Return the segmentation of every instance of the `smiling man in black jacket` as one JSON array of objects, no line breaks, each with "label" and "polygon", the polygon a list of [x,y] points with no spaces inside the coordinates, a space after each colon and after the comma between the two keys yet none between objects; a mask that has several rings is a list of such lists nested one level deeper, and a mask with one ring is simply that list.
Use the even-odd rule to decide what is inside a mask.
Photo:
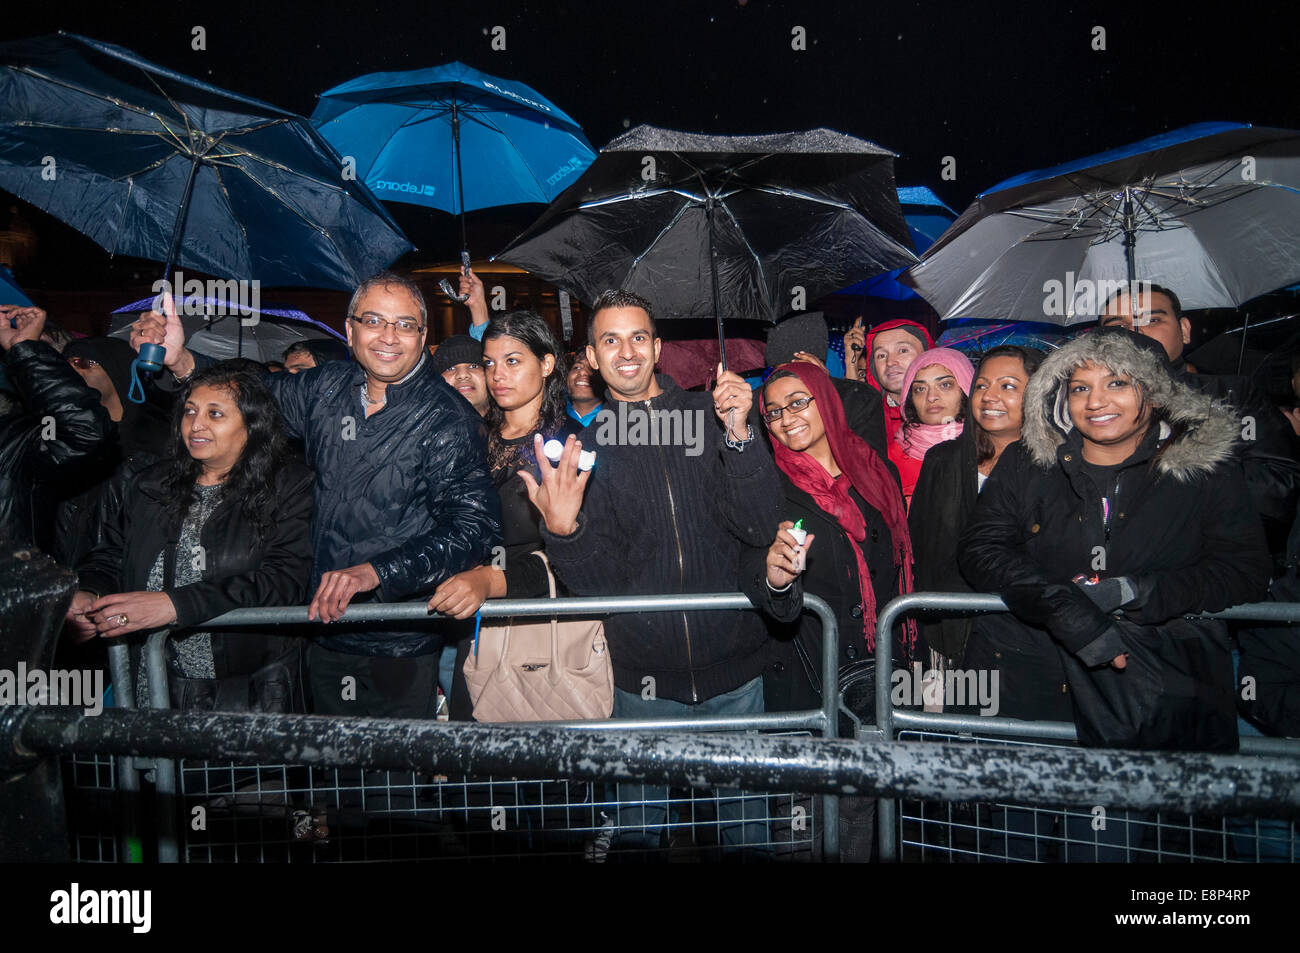
[{"label": "smiling man in black jacket", "polygon": [[[731,592],[737,590],[739,558],[743,546],[767,546],[779,521],[780,489],[773,461],[746,423],[753,392],[735,373],[723,372],[712,395],[682,391],[671,378],[653,373],[661,348],[649,301],[627,291],[605,291],[593,305],[586,358],[604,379],[610,401],[579,437],[583,446],[598,453],[591,477],[578,475],[576,445],[571,443],[557,469],[544,469],[541,488],[526,474],[532,499],[543,516],[546,551],[558,574],[579,595]],[[763,620],[754,611],[617,613],[606,624],[615,676],[614,717],[653,717],[675,714],[750,714],[763,711],[762,670],[769,640]],[[733,846],[765,839],[764,823],[723,826],[723,841]],[[664,808],[649,806],[630,820],[623,810],[622,826],[646,824],[651,846],[657,839]],[[739,814],[740,801],[719,808]]]},{"label": "smiling man in black jacket", "polygon": [[[312,536],[315,562],[310,618],[337,621],[357,596],[384,603],[425,597],[444,579],[485,562],[500,539],[500,503],[486,468],[486,444],[481,417],[433,370],[425,345],[427,326],[425,303],[417,285],[395,274],[382,274],[360,284],[349,306],[347,333],[355,362],[333,361],[298,374],[267,375],[267,384],[279,402],[289,437],[304,441],[307,461],[316,475]],[[317,637],[308,652],[315,709],[318,713],[402,717],[433,717],[436,701],[435,680],[442,635],[426,627],[414,631],[350,629]],[[166,347],[166,367],[179,382],[212,360],[186,351],[183,326],[167,300],[167,315],[150,312],[135,323],[132,346],[151,341]]]}]

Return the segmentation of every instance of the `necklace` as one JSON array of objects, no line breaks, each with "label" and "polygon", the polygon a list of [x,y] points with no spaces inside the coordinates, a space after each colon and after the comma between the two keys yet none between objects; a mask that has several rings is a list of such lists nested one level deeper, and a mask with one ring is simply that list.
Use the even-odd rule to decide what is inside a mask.
[{"label": "necklace", "polygon": [[387,397],[385,393],[381,399],[376,400],[369,397],[367,383],[363,383],[361,390],[363,399],[369,405],[373,405],[377,404],[386,405]]}]

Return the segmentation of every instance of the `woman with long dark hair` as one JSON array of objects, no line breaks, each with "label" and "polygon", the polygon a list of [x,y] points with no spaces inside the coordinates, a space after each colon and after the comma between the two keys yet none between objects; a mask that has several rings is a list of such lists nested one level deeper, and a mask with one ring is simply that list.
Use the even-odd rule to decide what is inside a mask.
[{"label": "woman with long dark hair", "polygon": [[[564,353],[547,322],[537,312],[522,310],[491,318],[483,339],[483,363],[491,402],[485,418],[489,431],[488,464],[501,499],[504,559],[458,574],[443,582],[429,599],[428,610],[461,619],[471,618],[488,598],[532,598],[550,594],[545,563],[531,554],[543,549],[539,517],[518,474],[523,468],[536,468],[534,435],[563,442],[581,428],[567,413],[566,367]],[[462,670],[471,639],[460,638],[450,706],[452,719],[468,720],[472,713]]]},{"label": "woman with long dark hair", "polygon": [[[918,591],[971,592],[957,566],[957,540],[973,515],[979,493],[1006,447],[1021,438],[1024,390],[1043,357],[1040,351],[1006,344],[989,350],[981,357],[970,392],[970,425],[954,440],[938,443],[925,455],[909,511],[909,522],[916,558],[916,575]],[[971,628],[971,618],[958,616],[926,624],[922,630],[929,648],[943,660],[932,659],[931,667],[937,670],[961,664]]]},{"label": "woman with long dark hair", "polygon": [[[185,630],[234,608],[303,604],[311,574],[310,518],[312,505],[312,474],[288,455],[279,409],[257,372],[220,363],[193,376],[176,401],[170,457],[140,469],[125,468],[118,475],[121,510],[105,529],[104,540],[78,565],[79,587],[67,615],[80,636],[110,638],[161,628]],[[287,711],[298,701],[297,641],[287,637],[239,633],[212,639],[208,633],[190,631],[172,639],[171,688],[176,708]],[[141,671],[136,690],[148,688]]]},{"label": "woman with long dark hair", "polygon": [[895,464],[901,480],[903,497],[909,505],[927,452],[939,443],[955,439],[962,433],[969,411],[969,395],[974,369],[964,354],[949,348],[933,348],[918,356],[908,368],[903,381],[903,426],[896,431],[888,450],[889,460]]},{"label": "woman with long dark hair", "polygon": [[[772,657],[764,673],[765,709],[771,711],[806,709],[821,706],[822,628],[817,616],[802,612],[804,592],[823,598],[835,613],[840,641],[841,671],[870,676],[876,632],[878,610],[900,593],[911,591],[912,553],[904,506],[895,477],[878,454],[847,426],[843,405],[825,369],[799,361],[782,365],[767,379],[760,393],[760,411],[770,434],[783,492],[784,519],[767,550],[749,549],[741,553],[741,587],[754,605],[774,619]],[[869,860],[874,823],[874,800],[844,797],[841,802],[841,846],[846,859]],[[854,712],[870,720],[874,707],[873,693],[851,691],[845,697]],[[902,659],[910,648],[913,626],[904,626],[895,657]],[[808,534],[801,540],[796,528]],[[871,681],[863,677],[859,689]]]}]

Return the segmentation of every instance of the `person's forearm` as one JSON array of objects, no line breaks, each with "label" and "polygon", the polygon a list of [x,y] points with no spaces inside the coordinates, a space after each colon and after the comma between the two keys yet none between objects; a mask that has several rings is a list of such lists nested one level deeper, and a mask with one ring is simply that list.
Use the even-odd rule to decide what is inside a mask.
[{"label": "person's forearm", "polygon": [[471,317],[471,323],[475,326],[486,324],[489,320],[489,311],[485,300],[471,300],[468,305]]}]

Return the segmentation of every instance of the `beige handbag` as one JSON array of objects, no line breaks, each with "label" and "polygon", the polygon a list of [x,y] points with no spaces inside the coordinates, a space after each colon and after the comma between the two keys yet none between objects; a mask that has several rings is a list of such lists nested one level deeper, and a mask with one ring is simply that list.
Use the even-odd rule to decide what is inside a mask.
[{"label": "beige handbag", "polygon": [[[482,624],[475,645],[462,667],[473,704],[473,716],[480,722],[546,721],[609,718],[613,707],[613,671],[602,622],[594,620],[558,621],[555,617],[517,623],[513,616],[503,624]],[[546,565],[551,599],[556,597],[556,580],[543,552],[534,553]]]}]

